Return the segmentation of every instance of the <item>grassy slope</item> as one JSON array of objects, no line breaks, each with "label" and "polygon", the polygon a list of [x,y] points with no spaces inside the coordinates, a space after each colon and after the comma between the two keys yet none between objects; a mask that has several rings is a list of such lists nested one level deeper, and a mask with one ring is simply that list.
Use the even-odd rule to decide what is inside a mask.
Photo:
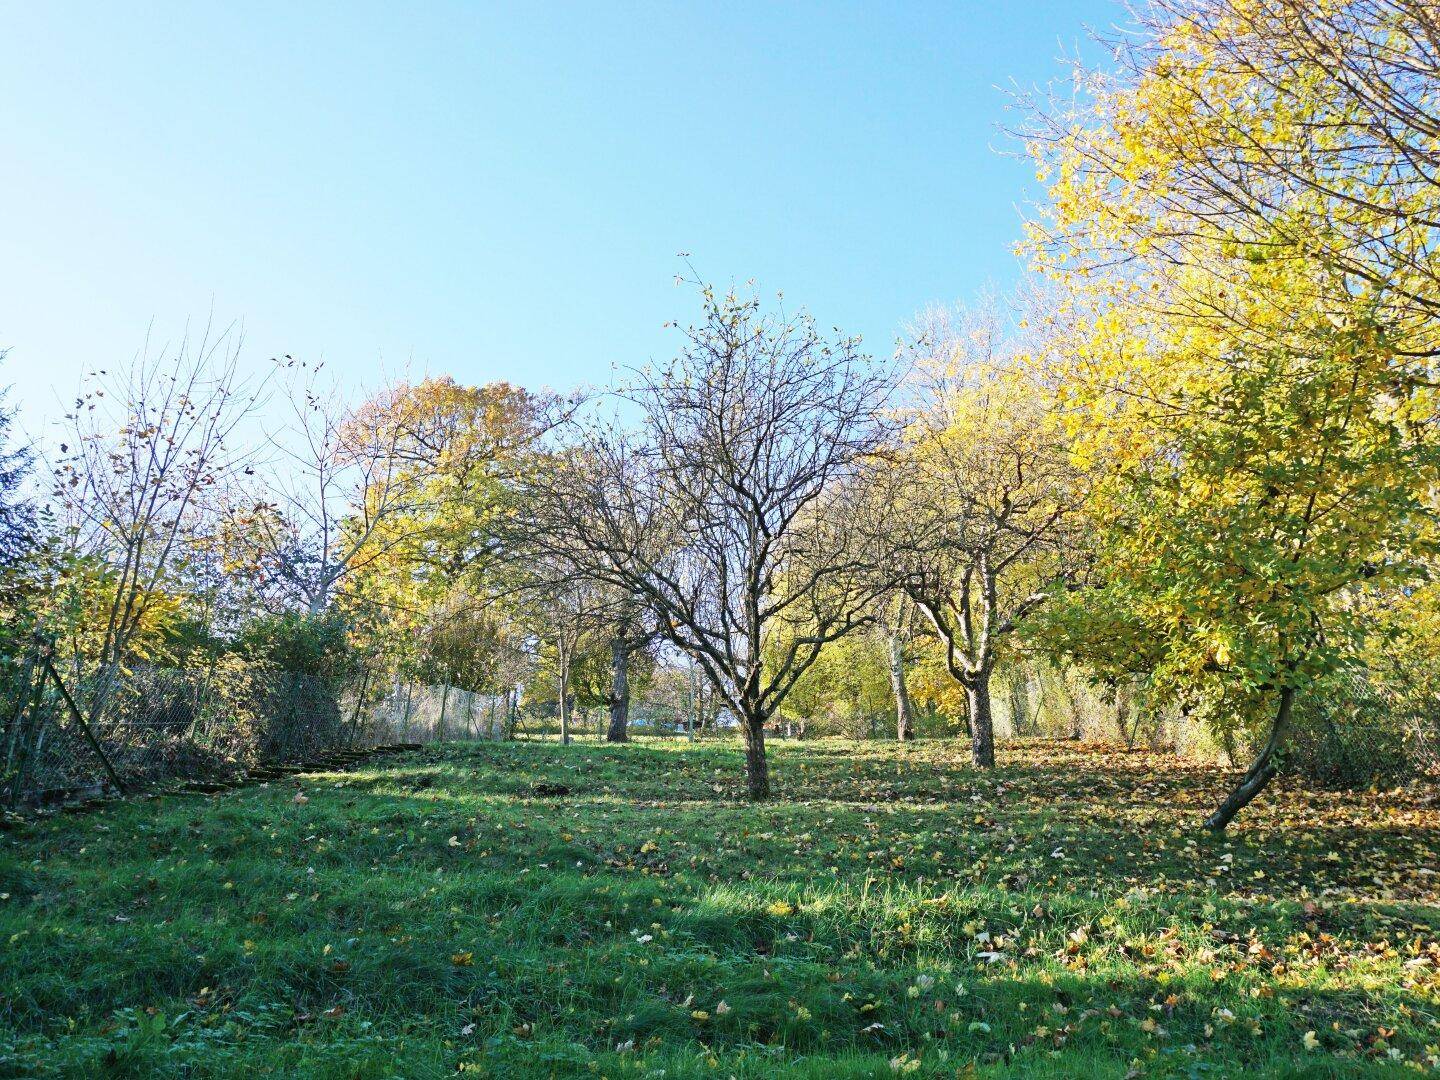
[{"label": "grassy slope", "polygon": [[[736,747],[496,745],[435,747],[358,773],[306,777],[302,804],[292,782],[210,798],[176,797],[55,819],[0,841],[0,1074],[367,1077],[492,1076],[726,1077],[1407,1075],[1440,1044],[1438,814],[1417,797],[1267,795],[1226,839],[1203,838],[1190,827],[1219,792],[1218,779],[1161,756],[1098,753],[1046,745],[1008,747],[991,776],[964,768],[962,744],[871,745],[823,741],[775,747],[780,802],[745,806]],[[540,780],[571,786],[569,798],[534,798]]]}]

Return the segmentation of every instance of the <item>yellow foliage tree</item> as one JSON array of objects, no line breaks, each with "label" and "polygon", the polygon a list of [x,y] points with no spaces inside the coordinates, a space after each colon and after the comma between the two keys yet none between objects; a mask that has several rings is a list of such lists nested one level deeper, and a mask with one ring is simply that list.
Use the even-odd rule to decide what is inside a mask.
[{"label": "yellow foliage tree", "polygon": [[[1222,686],[1230,706],[1216,725],[1248,732],[1259,746],[1254,762],[1206,825],[1221,829],[1274,777],[1296,697],[1351,657],[1365,628],[1344,599],[1360,583],[1412,577],[1435,538],[1427,490],[1438,478],[1435,441],[1435,261],[1434,187],[1423,163],[1404,149],[1435,135],[1399,134],[1367,151],[1365,143],[1392,124],[1369,95],[1344,92],[1340,70],[1316,57],[1311,33],[1333,33],[1336,48],[1352,59],[1404,46],[1380,5],[1335,5],[1322,28],[1297,4],[1256,0],[1207,0],[1199,5],[1158,4],[1118,58],[1118,72],[1085,78],[1080,108],[1040,112],[1029,142],[1051,197],[1030,235],[1036,264],[1064,285],[1069,299],[1061,318],[1070,339],[1059,374],[1080,455],[1107,468],[1096,519],[1105,520],[1105,590],[1072,606],[1073,651],[1096,661],[1090,638],[1107,643],[1099,662],[1144,655],[1165,687],[1192,698]],[[1435,105],[1440,83],[1418,82],[1418,116]],[[1364,18],[1332,18],[1336,9],[1375,8]],[[1090,615],[1106,627],[1092,635]]]}]

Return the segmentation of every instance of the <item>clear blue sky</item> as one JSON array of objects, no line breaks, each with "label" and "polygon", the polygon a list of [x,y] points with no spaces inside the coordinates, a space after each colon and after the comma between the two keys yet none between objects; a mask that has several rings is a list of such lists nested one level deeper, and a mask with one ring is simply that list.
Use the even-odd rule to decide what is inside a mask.
[{"label": "clear blue sky", "polygon": [[358,387],[405,363],[475,382],[497,379],[559,387],[608,381],[611,365],[640,362],[667,349],[662,322],[692,313],[694,296],[673,286],[678,251],[690,251],[701,274],[721,282],[751,278],[888,353],[899,326],[927,302],[956,300],[1013,280],[1021,204],[1031,191],[1027,165],[999,154],[1007,83],[1042,83],[1062,73],[1055,58],[1124,14],[1113,0],[962,1],[930,4],[368,4],[268,3],[143,5],[0,2],[0,345],[13,349],[1,372],[34,435],[84,369],[133,356],[152,320],[159,338],[173,337],[188,319],[242,320],[252,363],[282,352],[324,359]]}]

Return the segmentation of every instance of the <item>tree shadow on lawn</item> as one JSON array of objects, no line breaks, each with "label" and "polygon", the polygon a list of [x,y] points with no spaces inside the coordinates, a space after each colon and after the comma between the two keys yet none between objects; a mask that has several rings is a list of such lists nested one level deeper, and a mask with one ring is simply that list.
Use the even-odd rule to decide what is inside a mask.
[{"label": "tree shadow on lawn", "polygon": [[[1044,1065],[1050,1054],[1109,1065],[1137,1057],[1182,1073],[1198,1061],[1315,1076],[1384,1056],[1382,1026],[1412,1056],[1433,1019],[1434,1000],[1401,983],[1416,925],[1437,925],[1424,874],[1435,833],[1422,807],[1382,815],[1364,798],[1283,796],[1232,838],[1194,836],[1177,795],[1188,779],[1074,752],[1036,764],[1014,759],[982,778],[939,748],[858,762],[819,744],[789,745],[775,755],[788,798],[753,806],[713,791],[715,783],[738,789],[739,753],[729,749],[504,746],[433,747],[368,771],[299,777],[310,802],[295,804],[289,783],[196,801],[134,804],[45,826],[47,858],[27,871],[25,936],[11,955],[31,989],[13,1000],[7,1021],[35,1030],[87,1003],[182,1008],[204,988],[315,1017],[339,1004],[350,1022],[454,1034],[467,1021],[525,1061],[530,1040],[550,1036],[598,1055],[631,1038],[729,1051],[775,1045],[789,1054],[950,1051],[952,1060]],[[571,780],[566,799],[535,798],[535,784]],[[1171,793],[1158,807],[1135,790],[1148,783]],[[294,1020],[265,1038],[296,1038]],[[1302,1035],[1314,1029],[1322,1050],[1305,1050]],[[43,935],[68,920],[85,931]],[[1323,1050],[1362,1055],[1343,1063]]]},{"label": "tree shadow on lawn", "polygon": [[[992,799],[1018,787],[1011,795],[1056,798],[1116,799],[1121,802],[1171,799],[1207,781],[1215,785],[1216,770],[1185,763],[1170,755],[1075,750],[1072,744],[1038,741],[1002,744],[1000,767],[977,771],[967,762],[968,745],[958,740],[933,740],[915,744],[779,741],[770,743],[776,802],[830,801],[863,803],[881,799],[951,802],[974,796]],[[696,798],[713,802],[744,801],[744,762],[738,742],[657,745],[536,742],[435,744],[393,760],[374,774],[388,778],[412,774],[419,783],[433,782],[449,767],[498,770],[490,789],[520,795],[537,782],[560,783],[582,793],[601,785],[617,785],[638,798]]]},{"label": "tree shadow on lawn", "polygon": [[[716,851],[698,850],[721,873],[759,873],[806,862],[902,880],[975,880],[1028,888],[1064,883],[1109,892],[1137,887],[1190,888],[1267,900],[1338,898],[1434,905],[1440,898],[1440,816],[1427,804],[1428,791],[1373,793],[1314,791],[1279,783],[1229,833],[1215,837],[1195,825],[1225,787],[1225,777],[1166,755],[1077,750],[1068,744],[1010,745],[999,769],[979,774],[949,744],[936,742],[922,748],[865,745],[865,756],[823,743],[789,743],[775,755],[782,795],[758,806],[742,801],[743,764],[735,748],[707,746],[698,752],[657,747],[476,744],[435,747],[343,782],[350,791],[397,796],[510,813],[567,829],[588,815],[601,814],[603,845],[541,852],[541,862],[567,857],[632,860],[656,809],[670,815],[663,826],[671,837],[716,835]],[[746,864],[736,869],[717,857],[737,837]],[[566,788],[559,797],[536,794],[551,784]],[[795,836],[805,835],[796,860]]]},{"label": "tree shadow on lawn", "polygon": [[[1023,739],[1001,742],[998,768],[978,771],[968,763],[968,743],[955,738],[907,742],[832,740],[774,740],[769,745],[777,802],[809,801],[868,802],[879,798],[953,803],[971,797],[1112,803],[1115,807],[1161,810],[1180,802],[1207,809],[1227,791],[1238,771],[1186,760],[1166,752],[1077,744],[1067,740]],[[681,797],[723,802],[744,800],[744,763],[738,739],[724,742],[649,744],[576,743],[566,747],[554,742],[454,743],[427,747],[400,761],[502,769],[499,789],[519,794],[526,783],[572,781],[577,791],[597,783],[619,785],[639,798]],[[1364,808],[1368,798],[1352,791],[1316,788],[1282,777],[1239,823],[1263,813],[1266,802],[1302,805],[1316,812]],[[1383,793],[1383,803],[1390,808],[1430,811],[1432,824],[1440,790],[1430,782]]]}]

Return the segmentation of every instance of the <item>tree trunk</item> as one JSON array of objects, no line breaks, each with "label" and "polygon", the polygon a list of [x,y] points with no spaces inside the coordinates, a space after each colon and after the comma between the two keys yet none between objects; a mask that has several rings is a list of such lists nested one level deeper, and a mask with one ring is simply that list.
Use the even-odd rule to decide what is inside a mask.
[{"label": "tree trunk", "polygon": [[890,671],[892,687],[896,706],[897,740],[902,742],[916,739],[915,724],[912,707],[905,678],[903,644],[898,634],[891,634],[890,639]]},{"label": "tree trunk", "polygon": [[972,747],[973,762],[978,768],[989,768],[995,766],[995,755],[989,672],[984,671],[972,679],[966,689]]},{"label": "tree trunk", "polygon": [[371,671],[367,666],[362,672],[362,679],[357,694],[355,708],[352,715],[348,743],[354,745],[358,734],[360,719],[364,704],[365,694],[368,687]]},{"label": "tree trunk", "polygon": [[444,741],[445,735],[445,726],[446,710],[450,689],[450,685],[447,681],[443,686],[442,693],[442,697],[436,729],[435,736],[436,741]]},{"label": "tree trunk", "polygon": [[697,728],[702,734],[705,729],[701,691],[698,680],[692,670],[689,676],[690,697],[688,702],[689,708],[689,717],[690,739],[694,741],[694,734]]},{"label": "tree trunk", "polygon": [[1023,672],[1018,672],[1007,683],[1009,706],[1011,734],[1015,736],[1025,735],[1028,724],[1028,681]]},{"label": "tree trunk", "polygon": [[1277,765],[1274,758],[1287,733],[1293,705],[1294,688],[1281,689],[1279,703],[1269,736],[1259,753],[1236,787],[1221,804],[1203,823],[1206,829],[1217,832],[1223,831],[1236,814],[1264,790],[1277,772]]},{"label": "tree trunk", "polygon": [[1238,768],[1238,762],[1234,734],[1233,730],[1227,727],[1222,733],[1221,738],[1227,761],[1231,768]]},{"label": "tree trunk", "polygon": [[568,657],[560,662],[559,706],[562,744],[567,746],[571,743],[570,726],[571,720],[569,686],[569,670]]},{"label": "tree trunk", "polygon": [[769,799],[771,793],[764,737],[764,717],[759,715],[742,716],[742,732],[745,739],[748,798],[752,801],[763,801]]},{"label": "tree trunk", "polygon": [[1070,738],[1074,741],[1081,741],[1084,736],[1083,726],[1079,710],[1064,670],[1056,667],[1048,667],[1042,670],[1053,672],[1054,684],[1063,700],[1063,707],[1071,718],[1071,733]]},{"label": "tree trunk", "polygon": [[612,642],[612,685],[609,704],[609,726],[606,736],[606,742],[621,743],[628,741],[628,722],[630,702],[630,693],[628,675],[628,661],[630,653],[625,641],[617,636]]}]

